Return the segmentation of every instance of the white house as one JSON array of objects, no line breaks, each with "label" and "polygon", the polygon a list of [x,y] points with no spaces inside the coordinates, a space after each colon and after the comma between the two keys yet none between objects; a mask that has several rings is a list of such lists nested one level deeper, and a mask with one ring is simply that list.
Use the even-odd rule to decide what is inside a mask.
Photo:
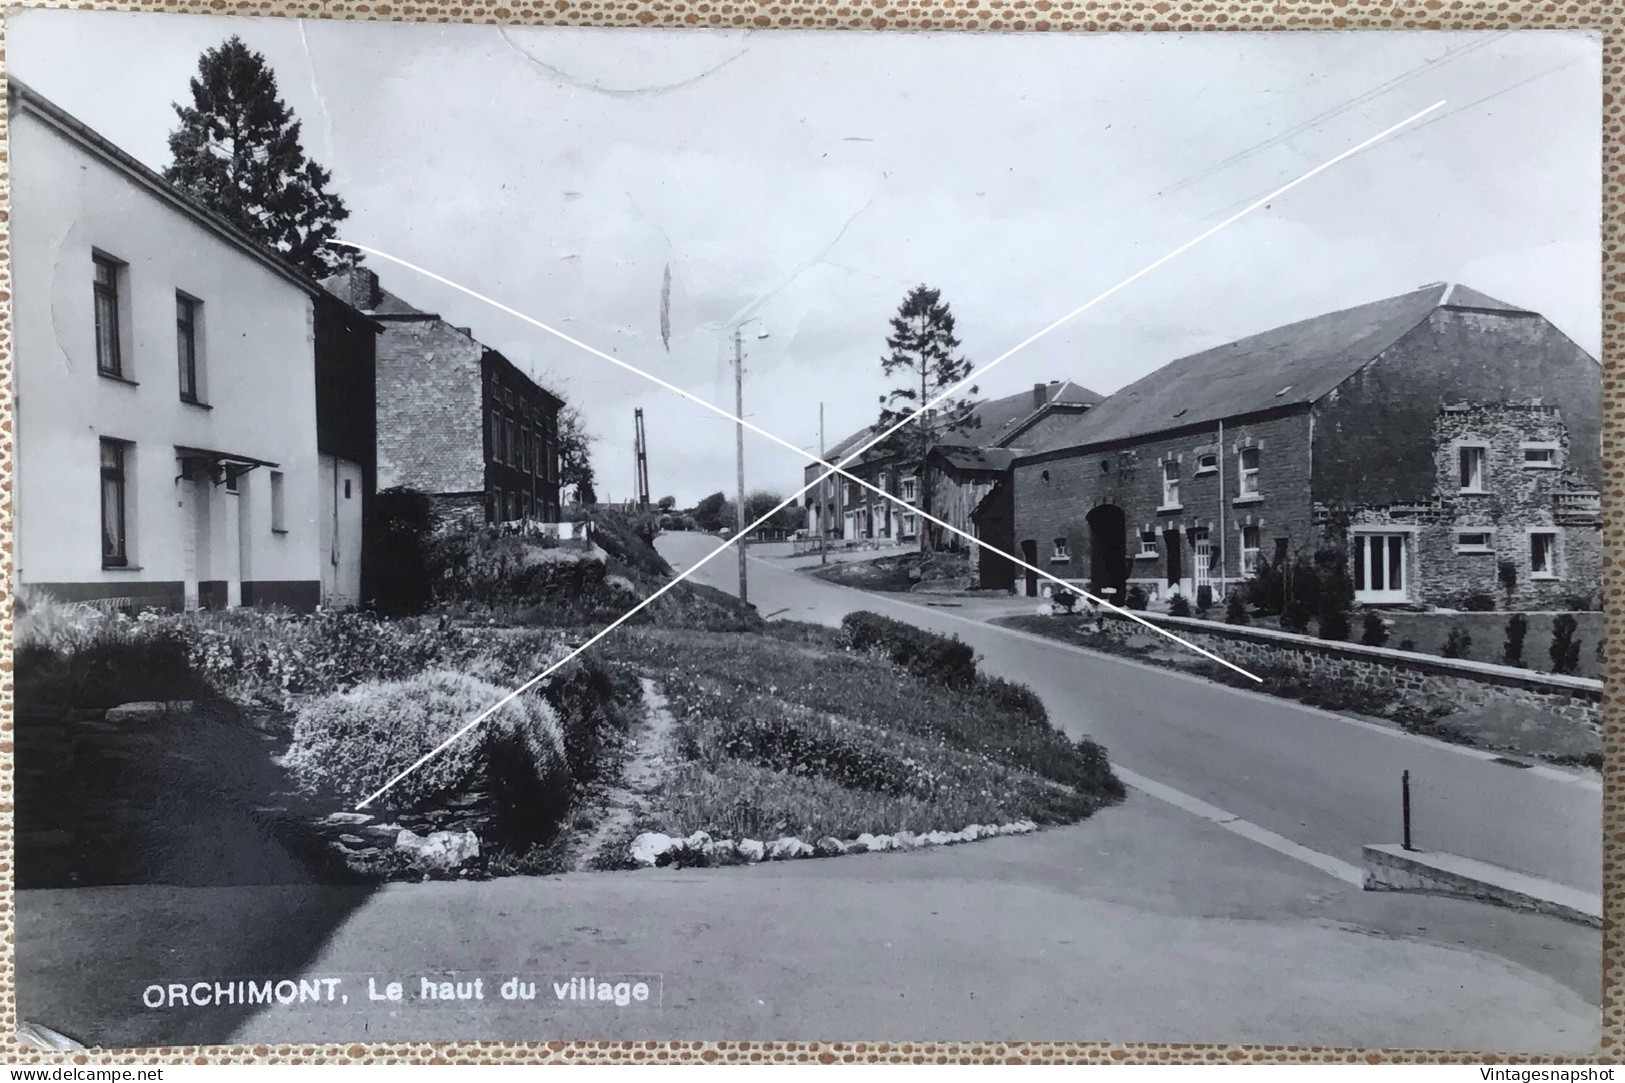
[{"label": "white house", "polygon": [[13,81],[9,87],[15,416],[17,428],[15,502],[17,583],[69,599],[111,599],[176,608],[277,602],[308,610],[322,599],[323,512],[318,456],[314,338],[315,302],[319,287],[31,90]]}]

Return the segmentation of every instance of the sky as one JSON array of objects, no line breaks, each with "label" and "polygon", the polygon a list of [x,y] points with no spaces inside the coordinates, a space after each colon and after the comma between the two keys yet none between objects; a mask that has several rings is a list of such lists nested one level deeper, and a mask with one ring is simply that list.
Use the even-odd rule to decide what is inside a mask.
[{"label": "sky", "polygon": [[[1025,339],[1281,185],[1438,101],[1446,103],[1413,126],[1305,182],[1000,362],[976,383],[982,398],[1069,378],[1104,395],[1181,356],[1298,319],[1452,280],[1545,315],[1593,356],[1601,356],[1601,38],[1588,32],[1316,32],[1131,35],[539,28],[424,25],[29,9],[7,13],[7,64],[14,75],[156,170],[169,164],[167,138],[201,51],[236,33],[270,62],[311,157],[328,168],[351,213],[339,236],[390,253],[499,301],[732,412],[732,330],[745,318],[744,416],[801,449],[834,443],[877,418],[888,320],[913,285],[940,288],[972,365],[991,363]],[[445,285],[373,257],[384,287],[472,332],[584,411],[602,499],[633,495],[633,408],[645,413],[651,493],[687,504],[734,485],[734,424]],[[804,458],[747,432],[746,487],[787,493],[800,487]],[[661,282],[672,277],[669,348],[660,335]]]}]

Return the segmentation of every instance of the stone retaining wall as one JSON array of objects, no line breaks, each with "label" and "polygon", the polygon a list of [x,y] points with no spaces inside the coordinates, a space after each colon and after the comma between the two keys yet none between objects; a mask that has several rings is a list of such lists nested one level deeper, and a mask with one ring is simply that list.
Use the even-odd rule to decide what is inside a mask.
[{"label": "stone retaining wall", "polygon": [[[1303,675],[1385,691],[1421,693],[1469,708],[1512,704],[1586,724],[1601,735],[1601,680],[1545,673],[1482,662],[1446,658],[1389,648],[1340,643],[1279,631],[1146,612],[1138,615],[1238,665],[1285,666]],[[1108,617],[1101,626],[1106,633],[1124,638],[1145,630],[1126,618]]]}]

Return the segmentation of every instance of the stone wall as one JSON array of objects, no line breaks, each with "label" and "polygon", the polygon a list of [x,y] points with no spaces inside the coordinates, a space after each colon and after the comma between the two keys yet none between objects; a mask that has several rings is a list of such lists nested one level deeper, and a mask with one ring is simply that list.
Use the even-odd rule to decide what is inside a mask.
[{"label": "stone wall", "polygon": [[[1426,693],[1468,708],[1510,703],[1586,724],[1600,735],[1602,684],[1600,680],[1544,673],[1488,663],[1445,658],[1394,649],[1332,642],[1285,632],[1147,612],[1138,615],[1238,665],[1285,666],[1305,676],[1361,686],[1380,691]],[[1140,629],[1126,618],[1107,618],[1102,628],[1109,634],[1127,637]]]}]

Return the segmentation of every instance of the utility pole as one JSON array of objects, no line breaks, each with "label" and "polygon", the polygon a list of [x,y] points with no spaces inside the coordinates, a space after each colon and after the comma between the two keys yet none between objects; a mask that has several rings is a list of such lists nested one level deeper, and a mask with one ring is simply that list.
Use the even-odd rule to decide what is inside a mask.
[{"label": "utility pole", "polygon": [[[832,478],[826,478],[819,483],[816,499],[818,503],[818,512],[817,519],[819,526],[821,564],[827,564],[827,547],[828,525],[826,518],[825,492],[831,483]],[[824,416],[824,404],[820,402],[820,460],[826,460]]]},{"label": "utility pole", "polygon": [[[742,373],[743,356],[741,334],[743,325],[736,326],[734,335],[736,406],[735,415],[741,419],[736,431],[737,490],[737,532],[742,535],[747,524],[745,502],[744,443]],[[739,601],[747,604],[747,572],[746,539],[740,535],[735,540],[738,558]]]},{"label": "utility pole", "polygon": [[638,505],[642,509],[648,509],[650,500],[647,459],[647,449],[642,408],[635,408],[636,452],[636,484]]}]

